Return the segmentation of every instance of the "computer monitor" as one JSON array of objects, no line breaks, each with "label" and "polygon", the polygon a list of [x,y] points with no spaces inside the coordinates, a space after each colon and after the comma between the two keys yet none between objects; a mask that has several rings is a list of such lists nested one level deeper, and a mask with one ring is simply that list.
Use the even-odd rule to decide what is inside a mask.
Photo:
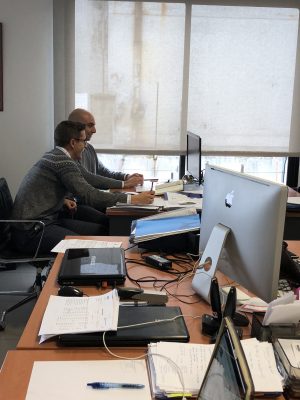
[{"label": "computer monitor", "polygon": [[187,154],[186,158],[187,162],[187,170],[188,174],[192,176],[194,181],[196,181],[200,184],[202,180],[201,163],[201,137],[189,131],[187,131]]},{"label": "computer monitor", "polygon": [[204,252],[201,259],[201,263],[209,260],[206,270],[198,269],[193,279],[192,285],[196,292],[209,301],[210,284],[216,268],[254,294],[267,302],[273,300],[277,295],[286,207],[288,192],[287,186],[207,164],[205,170],[203,204],[201,219],[199,250]]}]

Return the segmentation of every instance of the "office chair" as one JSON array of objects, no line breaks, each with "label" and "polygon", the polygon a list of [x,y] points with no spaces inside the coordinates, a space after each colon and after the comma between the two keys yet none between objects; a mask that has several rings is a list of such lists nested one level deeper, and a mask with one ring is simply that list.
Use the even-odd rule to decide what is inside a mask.
[{"label": "office chair", "polygon": [[[0,320],[0,331],[5,329],[5,316],[10,312],[18,308],[32,299],[37,298],[42,288],[43,280],[42,275],[43,267],[50,266],[54,259],[54,255],[39,255],[39,250],[41,242],[43,238],[45,226],[43,222],[38,220],[11,220],[11,215],[13,203],[12,197],[6,179],[2,177],[0,180],[0,273],[3,271],[16,270],[17,265],[23,263],[28,263],[34,265],[37,269],[34,283],[28,291],[22,291],[14,290],[0,291],[0,295],[17,296],[23,296],[24,298],[15,304],[3,311]],[[19,253],[14,247],[11,240],[10,222],[16,224],[21,223],[34,222],[41,225],[42,233],[41,238],[35,251],[34,255],[30,256]]]}]

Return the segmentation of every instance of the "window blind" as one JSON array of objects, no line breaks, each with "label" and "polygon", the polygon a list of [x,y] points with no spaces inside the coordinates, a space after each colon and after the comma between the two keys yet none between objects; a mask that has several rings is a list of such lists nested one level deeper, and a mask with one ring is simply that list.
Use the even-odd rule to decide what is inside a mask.
[{"label": "window blind", "polygon": [[300,78],[299,3],[294,0],[211,1],[209,6],[200,1],[161,2],[107,1],[75,0],[75,29],[74,38],[75,58],[67,67],[74,70],[74,104],[69,104],[69,111],[75,106],[89,109],[95,115],[97,131],[93,139],[94,147],[106,151],[167,154],[184,153],[186,145],[186,129],[190,130],[201,136],[204,154],[233,154],[300,155]]}]

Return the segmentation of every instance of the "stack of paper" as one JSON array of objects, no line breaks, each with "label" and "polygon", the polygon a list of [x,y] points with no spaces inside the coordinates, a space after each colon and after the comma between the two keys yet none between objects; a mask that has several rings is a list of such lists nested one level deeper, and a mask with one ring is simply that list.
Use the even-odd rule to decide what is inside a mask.
[{"label": "stack of paper", "polygon": [[124,210],[137,211],[151,211],[154,213],[159,211],[163,208],[161,206],[153,204],[145,205],[147,204],[132,204],[122,203],[118,203],[114,206],[109,208],[112,209]]},{"label": "stack of paper", "polygon": [[166,192],[173,192],[182,191],[183,189],[183,181],[181,180],[176,180],[178,181],[174,181],[161,184],[157,184],[155,187],[155,194],[157,195],[161,195],[165,193]]},{"label": "stack of paper", "polygon": [[39,333],[40,339],[40,343],[54,336],[62,334],[71,333],[103,332],[117,329],[119,310],[119,299],[116,288],[114,290],[100,296],[80,297],[70,297],[50,296],[43,318]]},{"label": "stack of paper", "polygon": [[183,393],[183,387],[180,379],[182,373],[182,377],[184,384],[184,392],[194,395],[198,393],[215,345],[182,343],[160,342],[157,343],[151,343],[148,348],[148,359],[152,392],[156,395],[166,395],[174,393]]},{"label": "stack of paper", "polygon": [[270,324],[297,323],[299,322],[300,308],[300,300],[295,300],[295,296],[293,292],[286,294],[283,296],[270,302],[266,311],[263,321],[263,325],[266,326]]},{"label": "stack of paper", "polygon": [[[174,343],[166,342],[150,343],[148,351],[149,356],[148,358],[151,384],[153,393],[157,395],[169,395],[173,393],[182,393],[184,385],[184,391],[193,395],[198,393],[213,351],[214,345],[204,344]],[[256,393],[279,393],[283,391],[280,374],[277,370],[273,348],[271,343],[265,342],[260,342],[254,338],[240,341],[242,345],[252,377]]]},{"label": "stack of paper", "polygon": [[200,219],[195,208],[186,208],[188,209],[177,210],[168,212],[164,212],[147,218],[141,218],[132,222],[130,240],[133,243],[137,243],[154,239],[165,236],[180,234],[185,232],[196,231],[200,229]]}]

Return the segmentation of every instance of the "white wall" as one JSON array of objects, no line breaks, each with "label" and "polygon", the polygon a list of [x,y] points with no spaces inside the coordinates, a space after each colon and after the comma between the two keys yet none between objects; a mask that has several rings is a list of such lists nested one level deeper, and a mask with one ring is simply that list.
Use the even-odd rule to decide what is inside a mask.
[{"label": "white wall", "polygon": [[4,176],[7,180],[13,195],[15,195],[21,180],[30,167],[38,160],[43,153],[53,147],[53,9],[52,0],[0,0],[0,20],[3,30],[3,61],[4,111],[0,113],[0,176]]}]

